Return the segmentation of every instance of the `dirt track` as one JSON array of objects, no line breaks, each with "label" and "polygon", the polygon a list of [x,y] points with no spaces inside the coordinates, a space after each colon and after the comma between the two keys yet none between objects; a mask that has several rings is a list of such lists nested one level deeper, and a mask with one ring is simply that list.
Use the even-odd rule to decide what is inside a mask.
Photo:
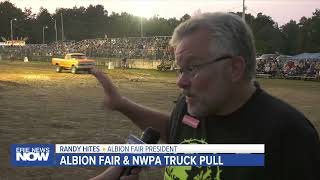
[{"label": "dirt track", "polygon": [[[0,129],[0,163],[0,179],[86,179],[95,175],[104,170],[104,168],[90,167],[83,168],[79,167],[41,168],[37,167],[11,168],[9,162],[9,145],[15,143],[50,143],[54,144],[61,143],[92,143],[96,144],[123,143],[131,132],[137,135],[141,133],[127,118],[116,112],[105,111],[101,106],[103,95],[102,89],[96,80],[88,74],[55,73],[52,66],[42,63],[32,63],[24,64],[20,62],[0,62],[0,98],[1,102],[0,111],[1,124]],[[122,70],[113,70],[108,73],[124,95],[139,103],[165,111],[170,111],[178,91],[175,84],[175,78],[173,74],[163,73],[152,71]],[[271,80],[260,80],[263,87],[273,94],[289,102],[305,113],[320,131],[320,111],[320,83],[314,82]],[[141,179],[162,179],[162,172],[157,168],[150,171],[144,172]]]},{"label": "dirt track", "polygon": [[[141,133],[127,118],[116,112],[105,111],[102,107],[103,92],[101,87],[92,75],[88,74],[55,73],[52,66],[45,64],[2,63],[0,65],[1,69],[0,78],[0,93],[1,103],[0,114],[1,124],[0,128],[1,142],[1,167],[0,179],[85,179],[93,176],[101,172],[104,168],[21,168],[10,168],[9,161],[9,145],[15,143],[95,143],[99,144],[116,143],[124,143],[128,135],[131,133],[138,135]],[[159,83],[152,82],[155,77],[147,73],[129,72],[124,74],[121,70],[110,71],[110,75],[123,94],[140,103],[151,106],[164,111],[170,111],[177,93],[173,78],[157,79],[163,82]],[[161,176],[159,169],[142,174],[145,180],[150,176],[157,177]]]}]

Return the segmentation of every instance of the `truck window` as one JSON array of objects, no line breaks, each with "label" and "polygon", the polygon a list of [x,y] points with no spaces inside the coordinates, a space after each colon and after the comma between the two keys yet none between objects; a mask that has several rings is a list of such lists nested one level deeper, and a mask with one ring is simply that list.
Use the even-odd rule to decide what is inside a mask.
[{"label": "truck window", "polygon": [[86,59],[86,56],[84,55],[71,55],[71,58],[80,59]]}]

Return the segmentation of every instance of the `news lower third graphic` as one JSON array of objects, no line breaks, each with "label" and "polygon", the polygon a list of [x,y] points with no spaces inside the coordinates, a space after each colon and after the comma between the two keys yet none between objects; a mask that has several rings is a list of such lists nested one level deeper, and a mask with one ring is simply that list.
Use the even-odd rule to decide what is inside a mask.
[{"label": "news lower third graphic", "polygon": [[12,166],[264,166],[264,144],[12,144],[10,157]]},{"label": "news lower third graphic", "polygon": [[53,144],[12,144],[11,147],[11,155],[10,153],[11,164],[14,166],[51,166],[55,164],[55,157],[54,159],[55,153],[54,155],[55,149],[55,145]]}]

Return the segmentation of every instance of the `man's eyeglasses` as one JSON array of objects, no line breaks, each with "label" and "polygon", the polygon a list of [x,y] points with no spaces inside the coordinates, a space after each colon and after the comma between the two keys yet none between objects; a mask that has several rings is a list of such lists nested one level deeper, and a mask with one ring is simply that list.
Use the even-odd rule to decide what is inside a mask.
[{"label": "man's eyeglasses", "polygon": [[232,58],[232,56],[227,55],[229,56],[224,56],[217,58],[214,59],[206,62],[204,63],[193,65],[192,65],[188,67],[180,68],[176,68],[178,78],[179,77],[181,77],[183,73],[184,74],[192,78],[196,76],[194,75],[197,75],[201,69],[202,68],[206,66],[207,65],[211,64],[224,60]]}]

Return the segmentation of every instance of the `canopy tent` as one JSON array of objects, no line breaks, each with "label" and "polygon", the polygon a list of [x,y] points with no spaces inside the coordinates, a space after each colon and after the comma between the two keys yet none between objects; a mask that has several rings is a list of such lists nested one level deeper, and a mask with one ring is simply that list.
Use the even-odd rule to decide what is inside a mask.
[{"label": "canopy tent", "polygon": [[320,61],[320,53],[301,53],[303,54],[299,54],[290,58],[290,59],[295,60],[316,60]]}]

